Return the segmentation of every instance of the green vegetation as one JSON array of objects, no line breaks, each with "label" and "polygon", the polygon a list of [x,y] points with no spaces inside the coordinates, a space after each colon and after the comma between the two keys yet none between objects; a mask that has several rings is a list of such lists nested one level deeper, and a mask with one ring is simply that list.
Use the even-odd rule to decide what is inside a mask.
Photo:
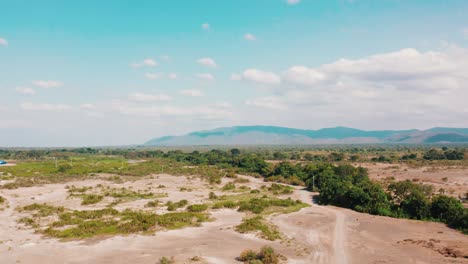
[{"label": "green vegetation", "polygon": [[468,232],[468,208],[464,208],[460,201],[444,195],[433,196],[433,189],[431,186],[414,183],[408,180],[388,183],[387,186],[383,186],[369,180],[366,169],[361,168],[357,168],[350,165],[341,165],[337,166],[329,164],[322,164],[314,170],[314,174],[315,183],[308,182],[308,188],[311,189],[313,185],[320,191],[318,198],[319,204],[331,204],[352,209],[358,211],[372,214],[424,220],[439,221],[446,223],[451,227],[458,229],[466,233]]},{"label": "green vegetation", "polygon": [[187,207],[187,211],[192,212],[202,212],[207,210],[208,209],[208,205],[206,204],[192,204],[194,205],[190,205]]},{"label": "green vegetation", "polygon": [[256,232],[256,231],[260,232],[261,237],[265,239],[273,241],[273,240],[280,239],[281,237],[280,233],[271,225],[267,224],[264,218],[260,216],[254,216],[256,217],[249,218],[245,218],[243,219],[241,224],[235,227],[235,230],[240,233]]},{"label": "green vegetation", "polygon": [[267,189],[272,192],[276,195],[279,194],[289,194],[293,193],[294,188],[290,186],[280,184],[276,184],[274,183]]},{"label": "green vegetation", "polygon": [[155,201],[150,201],[144,206],[147,207],[158,207],[158,206],[160,202],[159,200],[153,200]]},{"label": "green vegetation", "polygon": [[174,211],[178,209],[178,208],[182,208],[186,206],[188,203],[188,201],[184,199],[177,202],[168,201],[166,204],[168,212],[169,211]]},{"label": "green vegetation", "polygon": [[3,204],[6,200],[4,197],[0,196],[0,204]]},{"label": "green vegetation", "polygon": [[174,264],[175,262],[175,261],[174,257],[169,257],[171,258],[165,257],[161,257],[159,260],[159,264]]},{"label": "green vegetation", "polygon": [[235,208],[238,206],[238,203],[237,203],[233,201],[222,201],[214,203],[212,207],[213,209],[228,208],[230,209]]},{"label": "green vegetation", "polygon": [[455,149],[450,150],[446,148],[441,149],[443,150],[440,150],[433,148],[429,150],[424,154],[423,158],[427,160],[445,160],[443,159],[450,160],[463,160],[465,155],[465,150]]},{"label": "green vegetation", "polygon": [[[34,211],[33,218],[21,218],[19,222],[30,226],[34,228],[39,232],[49,236],[66,239],[69,238],[84,238],[102,235],[108,235],[138,233],[143,233],[156,230],[156,226],[172,229],[182,228],[188,226],[198,226],[201,222],[208,221],[207,214],[190,212],[170,213],[159,215],[150,212],[126,210],[120,212],[112,208],[108,208],[99,210],[88,210],[84,211],[72,210],[68,210],[62,207],[55,207],[43,204],[33,204],[21,208],[20,211]],[[44,227],[39,226],[52,216],[55,216],[59,220],[51,222]]]},{"label": "green vegetation", "polygon": [[230,191],[235,189],[236,187],[234,183],[230,182],[223,186],[222,190],[225,191]]},{"label": "green vegetation", "polygon": [[193,212],[174,212],[161,215],[157,216],[157,224],[168,229],[175,229],[182,228],[188,226],[199,226],[203,222],[209,221],[208,215],[203,213]]},{"label": "green vegetation", "polygon": [[239,202],[239,211],[248,211],[257,214],[264,213],[269,214],[279,212],[283,213],[296,211],[302,208],[308,206],[299,200],[295,201],[289,198],[288,199],[266,198],[253,198],[249,200]]},{"label": "green vegetation", "polygon": [[268,246],[263,246],[259,252],[256,252],[252,250],[248,249],[249,250],[244,250],[237,259],[247,264],[278,264],[281,258],[285,259],[283,258],[285,257],[281,256],[274,251],[274,249]]},{"label": "green vegetation", "polygon": [[[0,150],[0,158],[17,160],[17,166],[0,167],[0,179],[14,180],[1,186],[8,189],[75,180],[83,180],[99,177],[109,179],[115,178],[119,182],[153,174],[162,173],[197,176],[214,185],[220,184],[223,177],[233,178],[233,182],[212,188],[227,191],[243,192],[239,195],[218,197],[214,192],[209,195],[212,208],[237,208],[242,211],[258,214],[265,214],[298,210],[305,205],[291,200],[285,201],[276,198],[260,197],[265,194],[274,195],[288,194],[293,191],[292,187],[276,183],[305,186],[311,191],[319,191],[318,202],[322,204],[331,204],[371,214],[444,222],[449,226],[468,233],[468,210],[456,199],[444,195],[445,190],[441,190],[438,196],[427,186],[411,182],[398,182],[390,181],[379,183],[370,180],[365,169],[348,165],[351,162],[381,162],[414,167],[427,166],[431,168],[446,166],[468,167],[466,145],[450,145],[446,146],[434,145],[354,145],[346,146],[255,147],[250,149],[214,150],[195,151],[189,150],[117,149],[103,149],[81,148],[76,149],[10,150]],[[137,199],[152,199],[167,195],[121,189],[102,189],[86,187],[77,188],[73,186],[69,188],[70,196],[77,196],[83,198],[83,204],[91,204],[99,202],[104,197],[114,197],[112,205],[122,201]],[[245,179],[235,177],[243,173],[263,178],[267,181],[276,182],[270,188],[249,191],[247,187],[236,188],[236,184],[244,183]],[[181,201],[167,204],[168,210],[174,211],[187,205]],[[134,163],[126,163],[127,159],[144,159],[145,161]],[[182,187],[180,191],[189,191],[189,188]],[[44,212],[48,208],[40,208]],[[276,160],[281,162],[270,162]]]},{"label": "green vegetation", "polygon": [[98,203],[103,200],[104,196],[95,194],[86,194],[82,196],[82,201],[81,205],[87,205],[94,204]]}]

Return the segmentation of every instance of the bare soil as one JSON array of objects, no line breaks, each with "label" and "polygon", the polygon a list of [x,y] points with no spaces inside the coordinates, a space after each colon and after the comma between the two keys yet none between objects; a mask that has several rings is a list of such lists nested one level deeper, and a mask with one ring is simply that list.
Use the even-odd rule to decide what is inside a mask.
[{"label": "bare soil", "polygon": [[[223,185],[233,179],[224,179],[222,183],[215,188],[198,178],[160,174],[138,180],[116,183],[102,179],[55,184],[10,190],[0,190],[0,195],[8,200],[0,214],[0,263],[158,263],[159,258],[174,256],[176,263],[240,263],[235,258],[245,249],[257,250],[265,245],[270,245],[281,254],[287,257],[287,263],[464,263],[468,263],[468,237],[439,223],[424,222],[368,215],[341,208],[312,204],[312,193],[297,188],[293,194],[280,196],[303,200],[311,206],[294,213],[272,215],[267,218],[280,229],[284,239],[273,241],[264,240],[252,234],[241,234],[233,230],[247,214],[230,209],[210,210],[213,221],[204,223],[199,227],[191,227],[177,230],[159,231],[149,235],[136,234],[124,236],[103,237],[65,242],[36,234],[33,229],[17,222],[25,214],[18,212],[15,208],[35,203],[44,203],[82,210],[104,208],[110,201],[105,199],[98,204],[82,206],[79,198],[69,198],[66,185],[80,187],[101,185],[113,188],[125,187],[134,190],[150,190],[155,193],[165,192],[169,196],[157,199],[164,202],[186,199],[192,204],[206,202],[208,193],[212,191],[218,195],[229,194],[220,190]],[[121,210],[126,208],[143,209],[148,200],[136,200],[118,204],[115,208]],[[250,179],[248,183],[241,184],[255,189],[270,184],[254,177],[240,176]],[[165,213],[165,207],[158,207],[154,209],[158,213]],[[201,257],[201,261],[194,262],[189,259],[195,256]],[[189,188],[191,191],[181,191],[181,187]],[[450,181],[455,181],[456,177],[450,177]]]}]

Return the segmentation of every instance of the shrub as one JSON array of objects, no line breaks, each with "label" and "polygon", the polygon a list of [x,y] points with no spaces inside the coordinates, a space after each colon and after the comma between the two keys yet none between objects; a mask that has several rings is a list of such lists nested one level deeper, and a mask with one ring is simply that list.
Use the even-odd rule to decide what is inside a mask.
[{"label": "shrub", "polygon": [[208,205],[206,204],[195,204],[191,205],[187,207],[187,211],[192,212],[202,212],[207,210],[208,209]]},{"label": "shrub", "polygon": [[251,261],[256,259],[257,257],[257,253],[255,251],[248,249],[241,252],[238,258],[239,261],[243,261],[249,263]]},{"label": "shrub", "polygon": [[273,228],[266,224],[264,219],[260,216],[255,216],[257,217],[249,218],[245,218],[243,219],[241,224],[235,227],[235,230],[240,233],[246,233],[255,231],[259,231],[261,233],[261,237],[265,239],[273,241],[277,239],[281,238],[281,236],[279,232],[274,228]]},{"label": "shrub", "polygon": [[103,200],[104,197],[102,195],[92,194],[86,194],[82,196],[82,201],[81,205],[87,205],[94,204],[98,203]]},{"label": "shrub", "polygon": [[159,261],[159,264],[174,264],[175,262],[175,261],[174,257],[169,258],[165,257],[161,257]]},{"label": "shrub", "polygon": [[166,204],[167,206],[167,210],[170,211],[174,211],[179,208],[181,208],[187,205],[188,203],[188,201],[184,199],[177,202],[168,201]]},{"label": "shrub", "polygon": [[159,200],[153,200],[155,201],[150,201],[144,206],[147,207],[157,207],[159,204]]},{"label": "shrub", "polygon": [[268,246],[265,246],[261,248],[260,252],[256,253],[255,251],[248,249],[243,251],[237,259],[244,262],[244,263],[251,264],[278,264],[279,262],[279,257],[280,257],[274,250],[274,249]]},{"label": "shrub", "polygon": [[209,195],[209,199],[217,199],[218,197],[214,192],[210,192]]},{"label": "shrub", "polygon": [[170,229],[174,229],[181,228],[187,226],[197,226],[201,223],[207,221],[208,219],[207,215],[202,213],[188,212],[175,212],[173,213],[169,213],[157,216],[156,219],[157,223],[161,226]]},{"label": "shrub", "polygon": [[223,186],[222,190],[225,191],[234,190],[235,188],[235,184],[230,182]]},{"label": "shrub", "polygon": [[228,208],[234,208],[238,206],[238,204],[236,202],[232,201],[223,201],[215,203],[212,207],[213,209]]}]

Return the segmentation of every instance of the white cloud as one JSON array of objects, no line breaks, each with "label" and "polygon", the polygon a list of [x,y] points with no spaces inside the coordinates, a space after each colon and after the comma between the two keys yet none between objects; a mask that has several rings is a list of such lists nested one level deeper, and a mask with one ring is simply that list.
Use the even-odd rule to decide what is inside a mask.
[{"label": "white cloud", "polygon": [[6,39],[2,38],[0,38],[0,45],[4,46],[8,46],[8,41]]},{"label": "white cloud", "polygon": [[202,58],[198,60],[197,61],[198,64],[205,66],[214,68],[218,66],[217,65],[216,63],[212,58],[206,57],[207,58]]},{"label": "white cloud", "polygon": [[264,97],[247,100],[246,100],[245,104],[247,105],[259,107],[264,108],[279,110],[283,110],[287,109],[287,107],[282,101],[280,98],[273,96],[267,96],[269,97]]},{"label": "white cloud", "polygon": [[210,24],[206,23],[204,23],[201,25],[202,29],[207,30],[207,31],[210,30],[211,27]]},{"label": "white cloud", "polygon": [[244,39],[245,39],[249,41],[255,41],[256,39],[256,38],[253,34],[249,33],[247,33],[244,35]]},{"label": "white cloud", "polygon": [[130,95],[129,94],[129,99],[136,102],[145,102],[150,103],[148,102],[164,101],[168,101],[172,100],[172,97],[168,95],[162,94],[155,94],[157,95],[149,94],[138,93],[134,93]]},{"label": "white cloud", "polygon": [[134,68],[147,67],[154,67],[158,66],[158,64],[155,60],[151,58],[146,58],[148,59],[144,59],[142,62],[134,63],[130,64],[130,66]]},{"label": "white cloud", "polygon": [[81,109],[88,110],[95,110],[96,108],[96,106],[92,104],[87,103],[85,104],[81,104],[80,107]]},{"label": "white cloud", "polygon": [[235,73],[231,74],[230,79],[230,80],[237,81],[241,80],[242,78],[242,76],[240,74]]},{"label": "white cloud", "polygon": [[41,111],[60,112],[67,111],[72,109],[72,107],[66,104],[55,104],[41,103],[37,103],[39,104],[29,102],[25,102],[20,104],[20,106],[23,110],[36,111]]},{"label": "white cloud", "polygon": [[33,81],[32,84],[38,87],[45,88],[58,88],[63,86],[63,82],[59,81],[51,80],[35,80],[37,81]]},{"label": "white cloud", "polygon": [[166,55],[162,55],[161,58],[162,59],[167,61],[170,60],[170,56]]},{"label": "white cloud", "polygon": [[326,74],[320,71],[302,66],[293,66],[284,73],[283,76],[284,79],[287,80],[301,84],[307,85],[311,85],[324,81],[326,78]]},{"label": "white cloud", "polygon": [[36,93],[37,92],[33,89],[28,87],[16,87],[16,92],[17,92],[24,95],[35,95]]},{"label": "white cloud", "polygon": [[313,86],[337,83],[347,84],[354,83],[361,83],[361,86],[372,84],[374,88],[379,87],[392,87],[396,89],[455,89],[464,86],[462,80],[456,76],[468,76],[468,63],[465,59],[467,58],[468,52],[460,49],[454,51],[458,54],[453,54],[431,51],[422,53],[414,49],[404,49],[394,52],[374,55],[359,59],[341,59],[330,64],[326,64],[316,68],[310,68],[302,66],[293,66],[283,73],[283,79],[291,83],[308,86]]},{"label": "white cloud", "polygon": [[121,104],[116,104],[115,106],[121,114],[135,116],[147,117],[168,118],[173,118],[177,117],[179,122],[181,118],[189,118],[191,123],[194,119],[205,120],[223,120],[232,115],[229,109],[228,109],[214,105],[192,106],[188,107],[172,106],[137,106]]},{"label": "white cloud", "polygon": [[256,69],[248,69],[243,72],[243,77],[244,79],[260,83],[267,84],[277,84],[281,83],[281,78],[277,75],[271,72],[268,72]]},{"label": "white cloud", "polygon": [[214,76],[209,73],[198,73],[200,74],[196,74],[195,76],[200,79],[204,80],[208,80],[211,81],[215,79]]},{"label": "white cloud", "polygon": [[185,96],[198,97],[203,96],[203,94],[200,90],[190,89],[186,89],[188,90],[183,90],[178,93]]},{"label": "white cloud", "polygon": [[286,2],[290,5],[294,5],[299,3],[302,1],[300,0],[287,0]]},{"label": "white cloud", "polygon": [[164,75],[160,73],[147,73],[144,75],[146,79],[153,80],[161,78]]},{"label": "white cloud", "polygon": [[177,79],[177,74],[175,73],[169,73],[168,76],[168,78],[173,80]]}]

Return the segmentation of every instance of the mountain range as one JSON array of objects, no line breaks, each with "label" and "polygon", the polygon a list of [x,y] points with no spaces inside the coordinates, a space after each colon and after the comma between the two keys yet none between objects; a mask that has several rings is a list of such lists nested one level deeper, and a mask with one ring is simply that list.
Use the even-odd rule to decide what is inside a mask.
[{"label": "mountain range", "polygon": [[205,145],[272,145],[327,144],[355,144],[388,143],[425,144],[444,143],[468,143],[468,128],[455,128],[437,127],[425,130],[419,130],[415,129],[407,130],[381,130],[369,131],[345,127],[326,128],[315,130],[298,129],[285,127],[271,126],[234,126],[194,132],[179,136],[167,136],[151,139],[143,145],[150,146],[182,146]]}]

